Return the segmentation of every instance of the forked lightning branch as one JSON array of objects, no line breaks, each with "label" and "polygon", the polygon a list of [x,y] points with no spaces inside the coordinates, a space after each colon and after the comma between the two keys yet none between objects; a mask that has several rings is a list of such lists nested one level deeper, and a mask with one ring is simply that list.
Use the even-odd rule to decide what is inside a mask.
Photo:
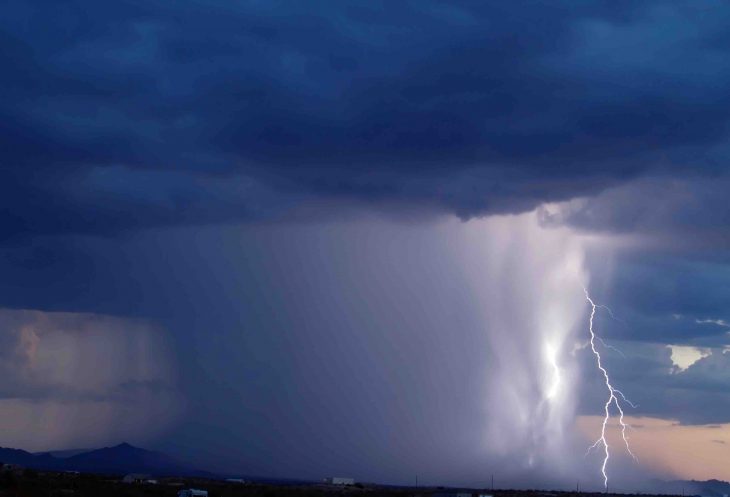
[{"label": "forked lightning branch", "polygon": [[610,454],[609,445],[606,436],[606,431],[611,415],[611,406],[614,405],[618,412],[618,421],[621,429],[621,433],[626,450],[631,455],[634,460],[638,460],[631,450],[626,431],[628,426],[624,420],[624,412],[621,403],[625,402],[632,407],[636,407],[626,398],[622,392],[613,386],[608,372],[602,362],[601,356],[596,344],[597,341],[603,342],[600,338],[596,336],[594,329],[594,319],[597,307],[604,307],[594,303],[587,290],[584,288],[585,297],[591,306],[591,311],[589,319],[590,345],[596,360],[597,367],[603,375],[608,393],[608,397],[604,406],[604,417],[602,422],[600,435],[596,441],[587,449],[586,456],[593,448],[603,448],[604,456],[601,467],[601,471],[604,481],[604,487],[608,488],[608,482],[607,465],[610,458]]}]

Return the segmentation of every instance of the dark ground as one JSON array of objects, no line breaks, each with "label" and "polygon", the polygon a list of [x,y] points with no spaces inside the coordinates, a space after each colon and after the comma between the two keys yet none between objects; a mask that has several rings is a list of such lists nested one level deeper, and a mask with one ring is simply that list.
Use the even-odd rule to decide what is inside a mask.
[{"label": "dark ground", "polygon": [[[315,484],[299,485],[282,485],[251,483],[244,484],[200,479],[159,479],[159,484],[125,484],[120,482],[120,476],[103,476],[97,475],[24,471],[0,473],[0,497],[45,497],[68,496],[89,497],[176,497],[178,490],[185,488],[195,488],[207,490],[210,497],[304,497],[325,496],[329,497],[342,496],[355,497],[359,495],[376,496],[409,497],[421,496],[426,497],[436,494],[456,494],[457,491],[490,494],[496,497],[609,497],[613,494],[594,494],[570,492],[552,492],[529,490],[464,490],[437,488],[414,488],[390,487],[366,484],[360,484],[350,487],[339,487]],[[643,493],[641,497],[653,497]]]}]

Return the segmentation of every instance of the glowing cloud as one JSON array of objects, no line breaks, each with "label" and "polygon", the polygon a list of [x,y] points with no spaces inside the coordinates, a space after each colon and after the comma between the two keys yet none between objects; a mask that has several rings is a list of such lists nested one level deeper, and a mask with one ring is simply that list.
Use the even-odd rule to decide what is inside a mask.
[{"label": "glowing cloud", "polygon": [[708,357],[712,352],[708,349],[689,346],[670,345],[666,346],[671,350],[671,361],[678,372],[684,371],[701,359]]},{"label": "glowing cloud", "polygon": [[474,275],[473,294],[478,296],[489,349],[487,357],[488,369],[486,400],[488,421],[485,440],[490,452],[501,458],[512,458],[516,472],[521,469],[534,474],[543,472],[551,478],[572,478],[575,461],[566,455],[573,452],[572,429],[576,400],[573,394],[578,376],[577,363],[570,354],[584,311],[582,285],[587,276],[584,270],[584,238],[568,228],[548,227],[541,223],[539,214],[534,212],[517,216],[494,217],[465,223],[466,238],[461,246],[470,248],[465,258]]},{"label": "glowing cloud", "polygon": [[126,440],[143,441],[168,426],[180,412],[181,400],[176,388],[174,362],[168,348],[165,331],[145,321],[95,314],[0,309],[0,419],[0,438],[4,445],[38,451],[71,447],[83,447]]}]

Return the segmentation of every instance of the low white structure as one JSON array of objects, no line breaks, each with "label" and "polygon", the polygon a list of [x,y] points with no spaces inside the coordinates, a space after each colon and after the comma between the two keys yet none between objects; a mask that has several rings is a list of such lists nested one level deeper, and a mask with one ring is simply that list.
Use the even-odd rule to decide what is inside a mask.
[{"label": "low white structure", "polygon": [[178,497],[208,497],[208,493],[206,490],[192,489],[187,489],[178,491]]},{"label": "low white structure", "polygon": [[140,484],[144,483],[148,480],[150,480],[151,476],[146,474],[140,474],[132,473],[124,476],[122,480],[123,483],[132,484]]},{"label": "low white structure", "polygon": [[325,478],[325,483],[332,485],[354,485],[355,482],[353,478],[339,477],[332,477],[328,478]]}]

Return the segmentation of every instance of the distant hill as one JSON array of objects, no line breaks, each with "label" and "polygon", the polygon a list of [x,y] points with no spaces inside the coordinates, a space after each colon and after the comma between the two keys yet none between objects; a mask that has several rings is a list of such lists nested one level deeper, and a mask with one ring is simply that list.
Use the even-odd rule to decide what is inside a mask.
[{"label": "distant hill", "polygon": [[50,454],[52,456],[58,458],[67,458],[79,454],[91,451],[95,449],[84,448],[86,449],[72,449],[64,450],[50,451],[34,453],[34,455]]},{"label": "distant hill", "polygon": [[663,481],[657,480],[653,481],[651,487],[651,491],[669,494],[690,496],[715,497],[721,497],[730,496],[730,483],[715,479],[706,481],[688,480]]},{"label": "distant hill", "polygon": [[5,463],[16,464],[25,467],[35,468],[41,465],[50,469],[54,467],[57,462],[56,458],[48,454],[33,454],[23,450],[8,448],[0,448],[0,462]]},{"label": "distant hill", "polygon": [[173,458],[163,453],[135,447],[127,443],[123,443],[116,446],[87,451],[63,457],[57,457],[50,453],[33,454],[19,449],[0,448],[0,462],[14,464],[33,469],[59,471],[75,471],[91,473],[117,474],[138,473],[144,473],[159,476],[212,476],[210,473],[186,466]]}]

